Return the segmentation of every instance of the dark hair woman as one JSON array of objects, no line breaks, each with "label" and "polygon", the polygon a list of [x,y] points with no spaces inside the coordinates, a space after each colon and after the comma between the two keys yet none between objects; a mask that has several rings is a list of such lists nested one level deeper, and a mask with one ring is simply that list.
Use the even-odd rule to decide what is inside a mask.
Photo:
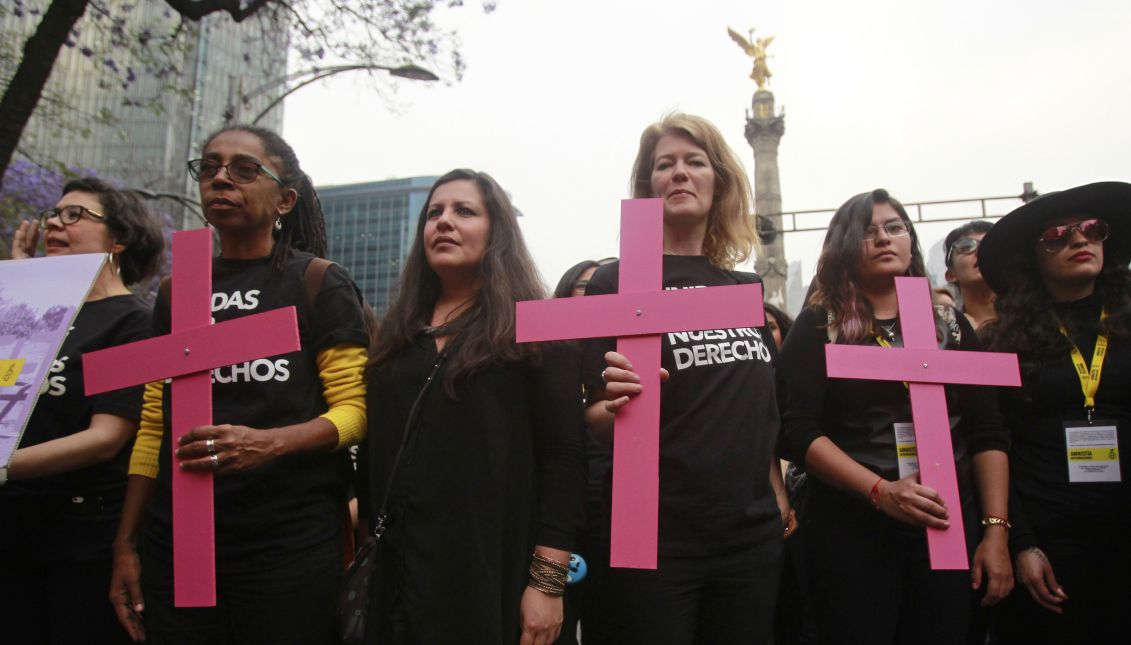
[{"label": "dark hair woman", "polygon": [[772,333],[776,346],[780,349],[784,340],[793,324],[793,319],[782,309],[772,304],[766,303],[764,308],[767,315],[766,322]]},{"label": "dark hair woman", "polygon": [[381,413],[371,418],[369,435],[370,515],[383,533],[368,636],[375,642],[426,643],[550,643],[561,627],[565,567],[584,522],[584,466],[576,359],[562,347],[515,344],[515,302],[545,296],[507,195],[488,174],[456,169],[436,181],[420,215],[397,295],[383,321],[369,372],[369,407]]},{"label": "dark hair woman", "polygon": [[[131,458],[129,488],[121,526],[115,541],[114,577],[110,595],[120,620],[134,638],[148,637],[158,642],[324,642],[330,637],[332,616],[342,578],[342,533],[349,462],[346,446],[359,441],[366,431],[363,374],[368,340],[360,298],[346,271],[317,258],[325,251],[323,216],[316,194],[290,146],[274,132],[254,127],[232,126],[213,134],[203,145],[203,158],[189,162],[189,174],[198,181],[205,217],[218,233],[221,254],[212,263],[212,316],[218,322],[289,306],[297,308],[301,350],[212,370],[213,425],[194,428],[172,446],[168,384],[152,383],[146,387],[142,426]],[[174,608],[171,551],[172,515],[169,471],[172,467],[215,473],[215,532],[218,606],[210,608]],[[169,304],[162,290],[155,307],[154,334],[169,332]]]},{"label": "dark hair woman", "polygon": [[[996,603],[1009,593],[1013,583],[1006,543],[1007,497],[1007,441],[991,387],[946,386],[962,508],[946,508],[937,492],[918,483],[917,466],[900,457],[896,444],[914,443],[909,390],[902,383],[826,378],[825,344],[902,346],[895,277],[926,275],[917,237],[904,208],[883,189],[854,196],[838,209],[830,223],[807,307],[799,315],[782,350],[778,376],[784,392],[784,436],[808,472],[807,504],[802,522],[804,565],[821,643],[964,643],[971,609],[971,588],[985,588],[984,604]],[[946,528],[950,517],[963,513],[969,545],[976,545],[971,572],[930,570],[924,528]],[[978,350],[978,339],[965,318],[946,308],[936,309],[939,344],[944,349]],[[977,534],[979,505],[988,525],[980,539]]]},{"label": "dark hair woman", "polygon": [[137,431],[141,410],[141,387],[88,397],[84,395],[83,354],[147,337],[150,325],[150,311],[127,287],[147,278],[158,268],[165,241],[156,219],[134,194],[124,193],[93,177],[69,181],[55,207],[43,212],[37,222],[22,222],[13,240],[12,258],[21,259],[34,256],[41,228],[47,257],[87,253],[110,254],[65,338],[9,468],[6,487],[0,475],[0,563],[4,572],[0,592],[0,623],[4,624],[5,640],[14,643],[64,642],[122,643],[127,639],[104,600],[110,577],[111,546],[125,495],[128,449]]},{"label": "dark hair woman", "polygon": [[571,267],[563,274],[553,292],[552,298],[564,298],[584,295],[586,287],[593,274],[601,264],[593,260],[584,260]]},{"label": "dark hair woman", "polygon": [[[658,570],[610,569],[608,578],[609,620],[619,631],[610,643],[767,642],[770,636],[788,506],[774,445],[780,430],[771,362],[776,350],[767,327],[663,335],[660,431]],[[714,125],[697,116],[674,114],[644,129],[632,175],[633,196],[663,199],[663,285],[665,289],[705,287],[760,282],[759,276],[732,270],[757,248],[748,182],[740,164]],[[614,417],[641,389],[640,380],[625,356],[615,352],[615,338],[585,341],[583,353],[583,379],[591,401],[585,416],[595,436],[612,442]],[[601,267],[590,282],[586,295],[615,293],[618,287],[619,263]]]},{"label": "dark hair woman", "polygon": [[1001,610],[1001,643],[1072,644],[1129,642],[1131,635],[1128,613],[1131,597],[1126,581],[1131,575],[1131,553],[1126,544],[1131,528],[1131,486],[1121,470],[1118,447],[1128,445],[1131,420],[1131,271],[1131,184],[1105,181],[1045,195],[1009,213],[984,236],[978,258],[983,276],[996,293],[998,318],[985,330],[990,349],[1018,353],[1024,387],[1001,391],[1001,404],[1012,439],[1011,465],[1012,517],[1011,545],[1017,577],[1028,593],[1015,593]]}]

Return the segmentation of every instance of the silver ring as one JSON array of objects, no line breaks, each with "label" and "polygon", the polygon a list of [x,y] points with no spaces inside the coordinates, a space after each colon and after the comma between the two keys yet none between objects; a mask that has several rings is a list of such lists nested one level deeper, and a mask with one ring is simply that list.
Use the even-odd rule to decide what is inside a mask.
[{"label": "silver ring", "polygon": [[220,461],[217,454],[211,454],[210,457],[213,469],[216,470],[220,467]]},{"label": "silver ring", "polygon": [[602,381],[607,383],[607,378],[606,374],[607,368],[601,372],[600,375]]},{"label": "silver ring", "polygon": [[218,451],[215,444],[215,440],[212,438],[206,439],[206,445],[207,451],[209,455],[216,455]]}]

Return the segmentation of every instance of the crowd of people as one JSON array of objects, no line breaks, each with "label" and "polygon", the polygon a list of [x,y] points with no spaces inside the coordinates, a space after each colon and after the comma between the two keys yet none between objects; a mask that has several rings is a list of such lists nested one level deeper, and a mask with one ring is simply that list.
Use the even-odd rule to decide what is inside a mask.
[{"label": "crowd of people", "polygon": [[[43,392],[8,468],[0,471],[0,634],[10,643],[336,643],[355,523],[373,561],[361,609],[366,643],[809,644],[1125,643],[1131,639],[1131,552],[1121,538],[1131,526],[1131,493],[1118,460],[1131,409],[1131,183],[1099,182],[1038,197],[998,220],[966,223],[945,238],[947,288],[933,307],[939,349],[1015,353],[1021,367],[1021,388],[945,385],[960,500],[953,506],[918,480],[911,402],[906,383],[827,377],[826,345],[893,347],[904,345],[894,278],[926,275],[919,237],[901,202],[881,188],[848,198],[830,222],[806,304],[796,320],[768,303],[765,326],[661,335],[658,562],[656,569],[611,568],[608,561],[615,420],[642,390],[641,376],[611,338],[536,344],[515,343],[515,302],[548,297],[506,191],[487,173],[457,168],[436,181],[426,198],[393,300],[378,323],[346,270],[326,259],[324,219],[316,192],[291,147],[276,132],[230,125],[209,137],[188,168],[220,247],[212,263],[212,317],[217,323],[287,306],[296,308],[301,350],[212,371],[213,422],[173,440],[171,386],[166,381],[89,397],[83,393],[82,354],[170,332],[171,282],[163,280],[151,308],[129,289],[156,273],[164,248],[157,221],[138,197],[91,178],[70,181],[57,203],[15,231],[12,258],[61,255],[102,252],[108,257],[56,360],[61,385]],[[663,288],[680,289],[759,283],[759,275],[734,269],[760,251],[748,175],[713,123],[678,112],[644,128],[630,176],[630,196],[663,200]],[[177,607],[173,583],[171,470],[214,475],[217,603],[211,607]],[[585,297],[618,292],[619,262],[583,260],[565,273],[551,297]],[[962,517],[970,570],[931,570],[926,535]],[[588,576],[569,587],[572,553],[588,561]],[[688,352],[720,359],[678,360]]]}]

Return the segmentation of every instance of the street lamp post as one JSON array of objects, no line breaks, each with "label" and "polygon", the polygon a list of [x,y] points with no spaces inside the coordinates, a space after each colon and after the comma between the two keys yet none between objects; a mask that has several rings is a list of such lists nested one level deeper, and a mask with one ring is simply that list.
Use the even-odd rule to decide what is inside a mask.
[{"label": "street lamp post", "polygon": [[395,77],[424,81],[435,81],[440,79],[433,73],[421,67],[409,64],[397,67],[391,67],[373,64],[353,64],[311,68],[293,73],[267,82],[245,94],[240,93],[239,100],[231,103],[225,114],[226,123],[231,124],[239,118],[239,105],[250,106],[250,101],[268,92],[296,81],[298,82],[277,97],[255,116],[251,123],[256,124],[288,96],[298,90],[312,83],[344,72],[363,71],[384,71]]}]

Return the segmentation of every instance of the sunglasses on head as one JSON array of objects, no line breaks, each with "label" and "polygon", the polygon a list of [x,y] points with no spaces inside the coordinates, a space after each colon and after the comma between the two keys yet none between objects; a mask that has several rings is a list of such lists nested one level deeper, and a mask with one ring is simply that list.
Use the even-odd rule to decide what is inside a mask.
[{"label": "sunglasses on head", "polygon": [[1091,218],[1075,223],[1066,225],[1049,227],[1041,234],[1039,241],[1045,250],[1050,253],[1056,253],[1067,247],[1074,231],[1079,231],[1088,242],[1098,243],[1107,239],[1109,235],[1109,226],[1104,220],[1097,218]]}]

